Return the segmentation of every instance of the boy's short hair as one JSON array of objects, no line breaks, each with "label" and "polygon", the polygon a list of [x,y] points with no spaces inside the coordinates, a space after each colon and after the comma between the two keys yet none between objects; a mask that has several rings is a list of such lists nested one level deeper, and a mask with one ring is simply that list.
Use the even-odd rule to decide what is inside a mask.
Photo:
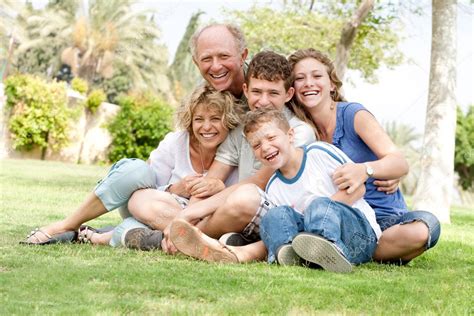
[{"label": "boy's short hair", "polygon": [[250,78],[254,78],[274,82],[274,81],[283,80],[286,92],[293,85],[293,77],[290,64],[287,59],[283,56],[271,51],[262,51],[255,55],[250,62],[245,78],[245,84],[249,85]]},{"label": "boy's short hair", "polygon": [[244,119],[244,133],[246,137],[250,132],[254,132],[260,128],[262,124],[273,122],[283,131],[286,133],[291,128],[286,117],[283,112],[275,109],[270,109],[260,108],[253,111],[247,112]]}]

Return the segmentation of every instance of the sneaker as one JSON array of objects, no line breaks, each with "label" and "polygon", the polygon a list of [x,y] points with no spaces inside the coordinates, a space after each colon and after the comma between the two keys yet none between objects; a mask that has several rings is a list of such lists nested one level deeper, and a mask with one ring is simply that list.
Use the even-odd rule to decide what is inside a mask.
[{"label": "sneaker", "polygon": [[231,232],[223,235],[219,238],[219,242],[220,242],[225,245],[232,246],[243,246],[252,243],[252,241],[240,233]]},{"label": "sneaker", "polygon": [[294,250],[291,244],[284,244],[278,248],[276,255],[276,259],[279,265],[303,265],[304,261],[300,258]]},{"label": "sneaker", "polygon": [[161,242],[163,238],[163,233],[158,230],[154,230],[147,228],[139,227],[141,228],[135,228],[131,229],[125,233],[124,242],[125,247],[133,249],[148,251],[152,250],[161,249]]},{"label": "sneaker", "polygon": [[352,265],[333,243],[317,235],[306,233],[299,233],[294,239],[292,243],[293,248],[297,255],[306,260],[320,266],[325,270],[340,273],[348,273],[352,271]]}]

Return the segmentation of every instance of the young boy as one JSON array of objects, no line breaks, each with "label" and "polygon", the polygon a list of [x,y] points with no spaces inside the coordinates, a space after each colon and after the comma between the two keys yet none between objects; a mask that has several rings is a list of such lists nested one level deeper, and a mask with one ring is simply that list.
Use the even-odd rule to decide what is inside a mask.
[{"label": "young boy", "polygon": [[[270,209],[263,217],[260,223],[260,234],[268,252],[268,260],[271,264],[274,260],[283,265],[300,263],[304,260],[318,265],[327,270],[335,272],[350,272],[353,264],[358,264],[370,261],[381,233],[380,228],[376,222],[374,210],[362,199],[364,190],[348,194],[344,191],[339,191],[332,181],[332,174],[337,167],[351,160],[335,146],[322,142],[316,142],[298,149],[292,145],[294,133],[282,113],[274,110],[258,110],[247,113],[244,132],[257,158],[266,166],[276,170],[267,185],[265,194],[275,207]],[[239,259],[239,248],[248,247],[233,247],[223,246],[203,234],[186,222],[178,220],[172,223],[171,239],[183,253],[208,261],[235,262]]]},{"label": "young boy", "polygon": [[260,234],[268,250],[268,261],[272,263],[276,259],[280,264],[293,263],[298,256],[305,260],[319,265],[325,269],[336,272],[350,272],[353,264],[358,264],[370,261],[382,231],[376,222],[374,210],[361,198],[364,192],[352,196],[338,190],[332,179],[332,174],[337,167],[351,161],[346,155],[334,146],[323,142],[317,142],[299,149],[292,145],[294,133],[284,118],[276,111],[256,111],[247,114],[244,132],[256,156],[265,165],[277,170],[266,185],[266,192],[269,197],[278,207],[271,209],[263,218],[260,225]]}]

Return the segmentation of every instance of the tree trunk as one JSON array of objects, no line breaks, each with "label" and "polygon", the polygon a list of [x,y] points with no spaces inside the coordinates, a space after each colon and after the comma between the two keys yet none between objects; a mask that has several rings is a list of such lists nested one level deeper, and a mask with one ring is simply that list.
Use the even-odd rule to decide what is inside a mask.
[{"label": "tree trunk", "polygon": [[413,200],[413,209],[429,211],[436,215],[441,222],[450,223],[450,212],[451,194],[453,186],[456,117],[456,98],[455,94],[456,82],[456,56],[457,52],[456,45],[456,21],[457,15],[456,0],[432,0],[432,37],[431,60],[428,103],[421,161],[421,172]]},{"label": "tree trunk", "polygon": [[349,54],[350,50],[355,38],[358,28],[365,19],[369,13],[373,8],[374,4],[374,0],[364,0],[357,9],[352,16],[350,21],[347,22],[342,31],[340,39],[336,49],[336,57],[335,62],[336,72],[340,80],[342,81],[344,77],[348,62],[349,58]]}]

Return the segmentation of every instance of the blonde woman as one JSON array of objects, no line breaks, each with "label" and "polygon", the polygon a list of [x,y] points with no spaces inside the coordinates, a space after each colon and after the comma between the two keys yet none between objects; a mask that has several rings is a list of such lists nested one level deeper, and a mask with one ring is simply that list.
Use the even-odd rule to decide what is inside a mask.
[{"label": "blonde woman", "polygon": [[[239,117],[234,97],[228,92],[219,92],[207,85],[202,85],[193,92],[190,97],[177,111],[177,124],[180,130],[175,132],[170,132],[153,152],[147,162],[137,159],[123,159],[114,164],[107,175],[94,189],[74,213],[62,220],[34,230],[22,244],[42,245],[75,240],[97,244],[110,244],[114,247],[125,243],[125,233],[132,228],[144,228],[135,231],[142,235],[145,231],[153,238],[158,236],[156,232],[147,232],[146,226],[132,218],[127,206],[129,199],[136,190],[149,188],[141,192],[152,197],[153,204],[164,206],[161,217],[167,224],[186,203],[191,196],[204,197],[212,195],[223,189],[225,185],[235,182],[236,176],[230,176],[224,185],[223,179],[202,177],[213,162],[217,147],[224,141],[229,131],[238,125]],[[125,221],[112,231],[101,233],[87,226],[80,225],[118,207]],[[156,222],[148,223],[141,218],[144,223],[156,228]],[[132,237],[131,246],[140,248],[135,243]],[[78,234],[74,233],[79,229]]]}]

